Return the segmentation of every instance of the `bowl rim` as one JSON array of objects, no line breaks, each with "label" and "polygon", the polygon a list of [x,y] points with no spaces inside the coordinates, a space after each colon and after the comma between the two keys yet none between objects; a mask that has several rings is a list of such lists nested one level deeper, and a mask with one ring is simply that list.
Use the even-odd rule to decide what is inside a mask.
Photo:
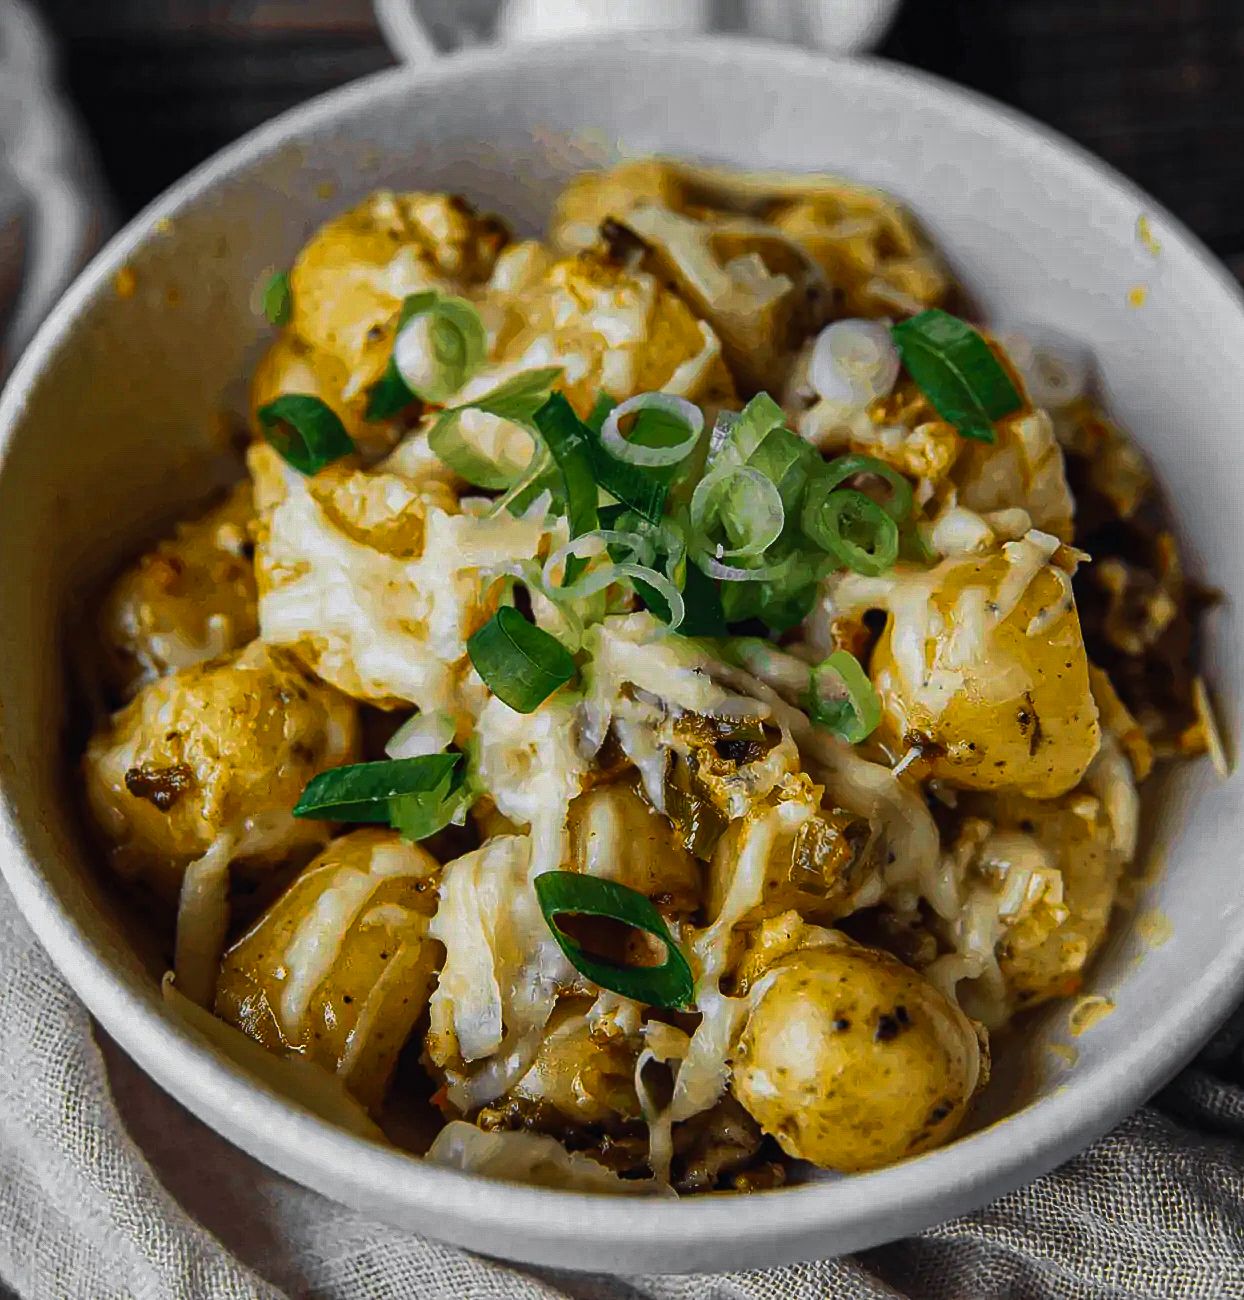
[{"label": "bowl rim", "polygon": [[[743,1266],[754,1251],[771,1259],[816,1254],[806,1246],[818,1232],[831,1234],[833,1253],[892,1238],[941,1220],[946,1197],[976,1205],[1047,1172],[1113,1127],[1180,1068],[1223,1019],[1244,988],[1244,928],[1187,982],[1179,1005],[1140,1025],[1127,1043],[1100,1067],[1000,1121],[923,1156],[845,1179],[788,1187],[748,1198],[745,1215],[731,1196],[686,1197],[676,1203],[527,1186],[440,1167],[347,1133],[278,1096],[212,1048],[188,1025],[161,1009],[158,992],[118,974],[42,876],[6,782],[0,783],[0,866],[21,911],[58,968],[100,1023],[155,1081],[196,1115],[228,1113],[227,1138],[263,1161],[347,1203],[375,1207],[378,1188],[410,1217],[468,1217],[476,1234],[523,1230],[533,1261],[572,1224],[580,1248],[625,1237],[645,1243],[635,1259],[661,1259],[666,1270],[678,1269],[677,1248],[692,1238],[721,1242],[723,1266]],[[29,392],[69,338],[77,315],[161,224],[223,181],[317,126],[418,83],[425,85],[530,59],[584,61],[601,52],[643,54],[648,38],[591,36],[537,45],[469,50],[428,65],[387,69],[290,109],[216,154],[152,202],[98,253],[65,293],[22,355],[0,397],[0,471],[20,427]],[[875,58],[841,58],[739,37],[699,36],[662,41],[662,52],[721,63],[733,70],[749,62],[890,89],[953,109],[994,140],[1028,152],[1035,167],[1072,169],[1118,200],[1161,220],[1165,239],[1191,259],[1218,300],[1206,308],[1244,315],[1244,294],[1223,265],[1175,216],[1093,154],[1011,108],[923,71]]]}]

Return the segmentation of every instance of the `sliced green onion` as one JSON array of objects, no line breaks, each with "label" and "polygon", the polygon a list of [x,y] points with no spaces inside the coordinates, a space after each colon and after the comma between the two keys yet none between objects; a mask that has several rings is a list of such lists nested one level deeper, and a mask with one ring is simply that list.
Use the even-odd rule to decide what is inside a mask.
[{"label": "sliced green onion", "polygon": [[308,783],[293,810],[293,815],[300,818],[369,823],[389,822],[389,801],[404,795],[425,795],[436,791],[452,774],[461,757],[457,752],[396,760],[387,760],[344,766],[320,773]]},{"label": "sliced green onion", "polygon": [[[785,522],[785,511],[779,490],[763,473],[749,466],[727,465],[709,472],[697,485],[690,501],[691,547],[720,561],[760,556],[780,536]],[[713,536],[718,530],[723,531],[732,545],[728,548]]]},{"label": "sliced green onion", "polygon": [[282,271],[274,274],[265,287],[262,303],[264,315],[272,325],[280,327],[287,325],[292,315],[292,296],[289,272]]},{"label": "sliced green onion", "polygon": [[748,467],[757,470],[775,484],[781,498],[788,517],[796,518],[803,493],[810,478],[824,464],[820,455],[805,439],[785,428],[776,428],[769,433],[748,460]]},{"label": "sliced green onion", "polygon": [[411,392],[429,402],[443,403],[463,386],[479,368],[487,354],[487,335],[477,308],[466,299],[432,293],[413,294],[405,300],[393,344],[392,364]]},{"label": "sliced green onion", "polygon": [[601,391],[597,396],[592,409],[584,423],[598,436],[606,419],[619,403],[606,392]]},{"label": "sliced green onion", "polygon": [[544,459],[538,446],[526,468],[494,461],[463,436],[460,417],[467,411],[479,411],[520,426],[536,437],[535,415],[548,400],[554,384],[562,372],[557,366],[522,372],[476,398],[440,412],[428,436],[429,447],[435,455],[468,482],[491,491],[502,491],[523,483]]},{"label": "sliced green onion", "polygon": [[480,677],[493,693],[517,713],[531,713],[556,690],[574,677],[576,670],[573,658],[559,641],[530,622],[513,606],[504,606],[467,641],[467,653]]},{"label": "sliced green onion", "polygon": [[444,403],[465,384],[487,356],[487,335],[476,307],[465,299],[442,295],[433,289],[406,296],[399,310],[392,351],[383,377],[368,391],[367,420],[390,419],[417,398],[434,403]]},{"label": "sliced green onion", "polygon": [[860,454],[849,454],[835,458],[818,471],[817,477],[827,485],[821,491],[828,492],[857,475],[864,474],[882,479],[890,489],[886,500],[879,503],[895,522],[901,524],[910,516],[913,508],[913,494],[911,484],[906,478],[884,462],[872,457]]},{"label": "sliced green onion", "polygon": [[[734,420],[729,423],[721,443],[720,450],[726,461],[737,464],[746,464],[772,431],[785,427],[786,416],[782,409],[767,393],[762,392],[753,397]],[[716,428],[723,428],[720,420]]]},{"label": "sliced green onion", "polygon": [[474,800],[475,793],[463,770],[459,768],[448,773],[434,789],[425,793],[410,793],[391,798],[389,802],[389,823],[406,840],[416,842],[430,837],[454,822],[461,824],[466,811]]},{"label": "sliced green onion", "polygon": [[[692,1005],[694,981],[691,969],[659,912],[645,896],[615,881],[573,872],[554,871],[537,874],[533,883],[542,912],[557,945],[576,970],[597,985],[649,1006],[686,1009]],[[558,917],[570,915],[607,918],[650,935],[665,945],[665,963],[658,967],[626,966],[592,956],[558,925]]]},{"label": "sliced green onion", "polygon": [[983,337],[969,323],[938,309],[930,309],[892,327],[891,332],[905,368],[938,412],[965,437],[991,443],[996,439],[993,422],[1022,408],[1023,398]]},{"label": "sliced green onion", "polygon": [[856,572],[867,575],[877,575],[892,568],[899,554],[899,531],[894,519],[879,505],[863,493],[853,489],[837,489],[827,486],[828,480],[817,479],[809,486],[801,521],[803,530],[810,538],[844,565]]},{"label": "sliced green onion", "polygon": [[806,709],[811,720],[849,743],[857,743],[867,738],[880,723],[882,714],[881,704],[876,692],[859,662],[846,650],[837,650],[811,670]]},{"label": "sliced green onion", "polygon": [[590,432],[578,417],[563,393],[557,392],[551,395],[535,414],[534,423],[560,470],[563,481],[566,510],[572,538],[596,529],[598,491],[593,469]]},{"label": "sliced green onion", "polygon": [[686,565],[682,594],[684,603],[684,614],[679,630],[682,635],[690,637],[712,637],[725,635],[726,621],[721,593],[717,585],[696,564]]},{"label": "sliced green onion", "polygon": [[355,452],[355,445],[335,412],[317,396],[306,394],[284,394],[260,408],[257,413],[265,438],[286,462],[305,475],[313,475],[330,463]]},{"label": "sliced green onion", "polygon": [[[639,583],[659,596],[663,606],[664,619],[673,630],[681,624],[685,612],[682,595],[672,581],[653,566],[654,556],[649,542],[638,534],[602,529],[572,539],[550,555],[543,569],[543,591],[552,599],[559,601],[584,599],[623,579]],[[582,563],[607,553],[615,548],[637,558],[630,560],[608,560],[605,564],[582,571]],[[556,570],[564,565],[566,574],[571,575],[572,562],[577,561],[575,576],[564,579],[560,585],[555,582]]]},{"label": "sliced green onion", "polygon": [[[646,392],[633,397],[614,407],[605,417],[600,428],[601,443],[614,458],[625,463],[645,468],[668,468],[683,462],[696,447],[704,428],[703,414],[697,406],[683,398],[661,392]],[[631,414],[638,416],[653,414],[666,418],[652,423],[651,429],[660,430],[658,436],[672,437],[677,430],[677,440],[661,445],[645,445],[651,439],[627,438],[622,434],[620,424],[622,419]]]}]

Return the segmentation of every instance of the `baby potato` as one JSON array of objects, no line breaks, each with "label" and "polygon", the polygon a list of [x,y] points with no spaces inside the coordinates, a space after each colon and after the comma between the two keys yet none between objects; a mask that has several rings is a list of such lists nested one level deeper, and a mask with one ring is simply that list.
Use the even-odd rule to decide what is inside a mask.
[{"label": "baby potato", "polygon": [[782,958],[752,992],[752,1006],[735,1054],[731,1088],[736,1098],[789,1155],[844,1173],[872,1169],[918,1154],[947,1140],[961,1121],[980,1075],[980,1048],[973,1024],[923,977],[886,953],[854,945],[810,949]]},{"label": "baby potato", "polygon": [[224,500],[199,517],[178,525],[172,536],[163,539],[116,579],[103,601],[99,617],[103,672],[106,686],[122,698],[132,695],[140,686],[170,672],[229,652],[253,640],[258,630],[257,599],[249,533],[254,511],[249,482],[235,486]]},{"label": "baby potato", "polygon": [[292,332],[316,350],[335,358],[349,373],[346,398],[382,373],[391,349],[392,326],[404,296],[432,288],[452,295],[487,280],[497,255],[509,238],[505,225],[493,216],[479,215],[460,197],[441,194],[379,192],[322,226],[301,251],[291,270]]},{"label": "baby potato", "polygon": [[617,881],[651,899],[662,911],[690,913],[701,904],[700,868],[690,853],[683,847],[669,819],[654,811],[630,784],[616,783],[596,788],[575,798],[569,806],[570,868]]},{"label": "baby potato", "polygon": [[565,369],[560,386],[580,415],[587,415],[602,390],[619,401],[645,391],[664,390],[710,406],[735,401],[733,382],[722,358],[720,342],[711,328],[697,320],[683,299],[646,271],[611,260],[606,254],[584,254],[553,263],[533,284],[524,280],[516,292],[490,294],[483,306],[501,319],[494,356],[496,365],[476,376],[470,388],[483,391],[516,371],[534,366],[559,365]]},{"label": "baby potato", "polygon": [[698,316],[707,322],[720,338],[731,369],[745,389],[781,391],[801,343],[827,320],[832,302],[830,286],[817,262],[798,244],[786,238],[772,226],[747,217],[709,213],[698,217],[676,214],[658,205],[640,204],[625,215],[625,229],[638,237],[645,249],[642,265],[673,285]]},{"label": "baby potato", "polygon": [[374,1113],[380,1108],[399,1052],[425,1007],[443,949],[425,933],[437,901],[438,862],[424,849],[387,829],[365,828],[331,841],[256,923],[223,957],[215,1002],[216,1014],[273,1052],[293,1051],[338,1074],[349,1091]]},{"label": "baby potato", "polygon": [[1056,797],[1081,779],[1101,743],[1097,711],[1091,694],[1083,637],[1067,573],[1047,562],[1055,540],[1035,541],[1032,534],[989,557],[948,560],[929,573],[896,578],[884,602],[891,613],[871,661],[871,676],[883,706],[883,734],[898,752],[918,744],[930,775],[960,787],[983,790],[1012,790],[1038,798]]},{"label": "baby potato", "polygon": [[640,1118],[641,1110],[634,1084],[637,1051],[636,1044],[620,1034],[609,1037],[594,1032],[585,1015],[590,1001],[563,998],[550,1019],[534,1063],[507,1096],[522,1109],[536,1108],[536,1115],[551,1110],[561,1123],[610,1127]]},{"label": "baby potato", "polygon": [[93,737],[84,756],[83,773],[92,817],[111,845],[111,863],[122,876],[143,878],[167,901],[176,901],[184,869],[223,836],[232,837],[235,858],[276,863],[298,847],[318,845],[328,836],[325,822],[292,819],[290,812],[305,785],[316,772],[353,760],[358,748],[358,723],[354,703],[309,675],[291,653],[255,641],[241,653],[195,665],[148,684]]},{"label": "baby potato", "polygon": [[1009,866],[1007,846],[1017,836],[1034,839],[1057,869],[1060,881],[1056,891],[1038,889],[1032,881],[1018,906],[1009,913],[995,953],[1009,1000],[1017,1010],[1078,991],[1085,967],[1105,937],[1123,865],[1123,857],[1113,846],[1109,821],[1098,799],[1080,791],[1056,801],[1040,801],[1014,796],[1001,796],[990,806],[982,800],[979,809],[994,821],[996,831],[980,848],[980,867],[995,877],[999,891],[1006,893]]}]

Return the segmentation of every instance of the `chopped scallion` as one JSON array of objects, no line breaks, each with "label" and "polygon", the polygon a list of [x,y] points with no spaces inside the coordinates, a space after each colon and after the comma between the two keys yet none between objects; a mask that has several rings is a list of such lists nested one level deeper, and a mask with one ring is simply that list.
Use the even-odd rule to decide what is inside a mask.
[{"label": "chopped scallion", "polygon": [[487,354],[487,336],[477,309],[469,301],[430,290],[406,296],[399,310],[392,351],[383,377],[369,390],[366,418],[372,420],[390,419],[417,398],[437,404],[447,401],[477,370]]},{"label": "chopped scallion", "polygon": [[[699,407],[680,397],[660,392],[646,392],[626,400],[609,411],[600,425],[600,442],[614,458],[627,464],[649,469],[670,468],[686,460],[698,443],[704,427],[703,415]],[[636,425],[629,440],[621,431],[621,421],[629,415],[636,416]]]},{"label": "chopped scallion", "polygon": [[847,650],[837,650],[811,670],[806,710],[811,720],[849,743],[858,743],[868,737],[881,722],[881,704],[876,692],[859,662]]},{"label": "chopped scallion", "polygon": [[289,323],[292,313],[292,296],[289,272],[282,271],[274,274],[265,287],[262,303],[264,315],[272,325],[282,327]]},{"label": "chopped scallion", "polygon": [[938,412],[965,437],[991,443],[996,440],[993,422],[1020,409],[1024,401],[1005,369],[980,333],[965,321],[938,309],[930,309],[892,327],[891,333],[905,368]]},{"label": "chopped scallion", "polygon": [[318,397],[308,394],[284,394],[260,408],[257,413],[265,438],[286,462],[305,475],[312,476],[329,464],[356,451],[355,445],[335,412]]},{"label": "chopped scallion", "polygon": [[860,491],[833,487],[831,479],[817,479],[809,487],[801,519],[803,532],[842,564],[860,574],[877,575],[893,567],[899,552],[899,531],[896,523],[884,508]]},{"label": "chopped scallion", "polygon": [[[542,912],[557,945],[575,969],[599,986],[650,1006],[687,1009],[693,1004],[694,980],[691,969],[657,909],[644,895],[615,881],[574,872],[554,871],[537,874],[533,883]],[[664,945],[665,961],[659,966],[623,965],[591,954],[559,924],[559,918],[569,916],[603,918],[650,935]]]},{"label": "chopped scallion", "polygon": [[493,694],[518,713],[534,712],[554,691],[575,677],[576,669],[572,656],[555,638],[530,622],[513,606],[502,606],[491,619],[467,641],[467,651],[474,667]]}]

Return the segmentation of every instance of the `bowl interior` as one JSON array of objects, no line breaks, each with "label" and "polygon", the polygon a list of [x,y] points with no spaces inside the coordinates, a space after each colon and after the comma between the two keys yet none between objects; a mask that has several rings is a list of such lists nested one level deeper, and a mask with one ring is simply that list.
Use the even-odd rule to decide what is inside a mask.
[{"label": "bowl interior", "polygon": [[[1160,924],[1121,921],[1089,984],[1116,1007],[1066,1054],[1067,1007],[1046,1011],[1007,1055],[973,1138],[877,1175],[753,1198],[744,1224],[719,1200],[655,1208],[493,1185],[427,1168],[341,1136],[251,1086],[185,1029],[166,1022],[154,987],[93,879],[79,835],[66,770],[65,648],[76,649],[83,590],[229,473],[227,414],[244,408],[244,380],[270,332],[257,311],[257,289],[321,220],[379,186],[458,190],[530,231],[540,230],[554,192],[569,174],[624,154],[660,152],[748,168],[836,171],[895,193],[916,211],[989,318],[1051,325],[1090,344],[1110,406],[1151,455],[1175,507],[1190,567],[1227,597],[1210,621],[1207,655],[1227,732],[1239,730],[1244,569],[1237,519],[1244,488],[1244,411],[1237,396],[1244,318],[1239,299],[1203,253],[1162,211],[1087,158],[968,96],[881,64],[835,63],[760,45],[617,40],[470,56],[418,74],[387,73],[281,120],[196,173],[122,235],[72,290],[19,368],[0,408],[6,455],[0,473],[0,768],[9,812],[3,866],[19,901],[53,955],[112,1034],[182,1101],[254,1153],[324,1191],[410,1226],[478,1246],[479,1224],[490,1226],[489,1252],[569,1265],[644,1270],[746,1266],[867,1245],[945,1217],[1048,1167],[1109,1125],[1187,1057],[1237,993],[1244,962],[1239,824],[1244,777],[1219,782],[1204,763],[1182,770],[1169,785],[1145,847],[1154,870],[1139,909]],[[1160,251],[1137,236],[1140,216],[1147,215]],[[987,1122],[1010,1113],[1005,1133]]]}]

